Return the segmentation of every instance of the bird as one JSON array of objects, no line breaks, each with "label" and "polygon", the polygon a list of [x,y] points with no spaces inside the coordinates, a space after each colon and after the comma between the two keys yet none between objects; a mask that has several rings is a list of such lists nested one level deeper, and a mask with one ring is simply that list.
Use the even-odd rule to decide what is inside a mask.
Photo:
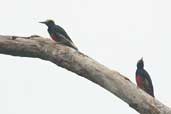
[{"label": "bird", "polygon": [[154,97],[154,93],[152,81],[149,74],[148,73],[144,68],[144,62],[142,57],[137,63],[137,69],[135,75],[136,73],[136,80],[137,86],[153,97]]},{"label": "bird", "polygon": [[47,25],[48,29],[47,29],[52,39],[56,42],[70,47],[76,49],[74,50],[78,50],[78,48],[76,47],[71,39],[63,28],[58,25],[56,25],[54,21],[50,19],[47,20],[42,22],[38,22],[46,25]]}]

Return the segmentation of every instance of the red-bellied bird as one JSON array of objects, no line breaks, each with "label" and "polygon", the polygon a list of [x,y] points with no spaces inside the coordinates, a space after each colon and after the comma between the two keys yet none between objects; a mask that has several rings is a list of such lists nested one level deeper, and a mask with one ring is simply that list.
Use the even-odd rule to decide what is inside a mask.
[{"label": "red-bellied bird", "polygon": [[146,92],[153,97],[154,97],[154,94],[152,82],[150,77],[148,73],[144,68],[144,62],[142,57],[137,63],[136,78],[136,80],[137,86]]},{"label": "red-bellied bird", "polygon": [[53,20],[47,20],[43,22],[39,22],[42,23],[48,26],[48,31],[52,39],[60,44],[62,44],[68,46],[77,50],[79,49],[76,47],[71,39],[63,28],[58,25],[57,26]]}]

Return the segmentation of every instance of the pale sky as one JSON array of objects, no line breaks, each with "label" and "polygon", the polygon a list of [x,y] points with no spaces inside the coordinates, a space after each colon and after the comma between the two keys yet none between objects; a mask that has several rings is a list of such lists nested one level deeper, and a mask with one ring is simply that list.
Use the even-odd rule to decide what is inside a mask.
[{"label": "pale sky", "polygon": [[[171,106],[171,97],[170,86],[171,74],[170,69],[171,59],[171,54],[169,51],[171,48],[171,1],[169,0],[87,0],[1,0],[0,15],[1,13],[0,30],[0,35],[8,35],[29,36],[35,34],[49,38],[46,26],[38,23],[47,19],[53,19],[56,23],[64,28],[79,49],[84,53],[101,63],[110,68],[118,71],[126,76],[135,83],[136,62],[142,57],[144,58],[145,68],[151,76],[153,82],[155,97],[166,105]],[[83,114],[138,114],[137,112],[130,108],[127,104],[99,86],[77,75],[59,67],[49,62],[38,59],[15,57],[4,55],[0,55],[0,67],[1,71],[0,80],[0,113],[3,114]]]}]

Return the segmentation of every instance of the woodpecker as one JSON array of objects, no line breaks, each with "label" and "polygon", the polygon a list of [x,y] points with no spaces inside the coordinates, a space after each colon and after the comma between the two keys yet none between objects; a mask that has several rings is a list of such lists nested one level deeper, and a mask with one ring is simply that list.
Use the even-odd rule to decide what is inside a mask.
[{"label": "woodpecker", "polygon": [[153,97],[154,97],[154,94],[152,82],[150,76],[146,70],[144,68],[144,62],[142,57],[137,63],[136,78],[136,80],[137,86],[146,92]]},{"label": "woodpecker", "polygon": [[50,34],[51,38],[55,41],[59,43],[70,47],[76,49],[74,50],[78,50],[78,48],[76,47],[71,39],[63,28],[58,25],[57,26],[53,20],[47,20],[43,22],[39,22],[44,24],[47,25],[49,34]]}]

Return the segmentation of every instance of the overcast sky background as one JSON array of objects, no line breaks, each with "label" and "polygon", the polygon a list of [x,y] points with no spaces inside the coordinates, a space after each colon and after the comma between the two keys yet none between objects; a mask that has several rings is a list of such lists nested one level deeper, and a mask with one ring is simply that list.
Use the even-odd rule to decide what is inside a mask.
[{"label": "overcast sky background", "polygon": [[[8,35],[29,36],[35,34],[49,38],[46,26],[38,23],[47,19],[53,19],[56,23],[64,28],[81,51],[101,63],[110,68],[118,71],[126,76],[134,82],[135,82],[135,73],[137,60],[143,57],[145,62],[145,68],[151,76],[153,83],[156,98],[165,104],[171,107],[171,97],[170,86],[171,74],[170,69],[171,59],[171,13],[171,0],[0,0],[1,5],[0,10],[1,17],[0,20],[0,35]],[[5,114],[87,114],[138,114],[137,112],[130,108],[127,104],[99,86],[89,81],[55,65],[49,62],[38,59],[15,57],[0,54],[0,67],[1,71],[0,80],[0,113]]]}]

